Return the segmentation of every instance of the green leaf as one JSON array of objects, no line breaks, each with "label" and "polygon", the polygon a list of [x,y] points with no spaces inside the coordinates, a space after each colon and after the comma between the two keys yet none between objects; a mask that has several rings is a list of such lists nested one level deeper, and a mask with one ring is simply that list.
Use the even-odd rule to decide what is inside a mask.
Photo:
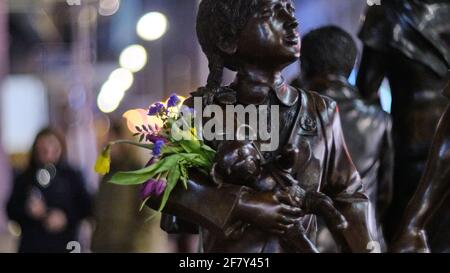
[{"label": "green leaf", "polygon": [[154,164],[157,166],[155,172],[156,173],[161,173],[166,171],[170,171],[178,166],[179,159],[180,161],[182,157],[182,154],[174,154],[172,155],[166,156],[156,163]]},{"label": "green leaf", "polygon": [[123,172],[123,174],[136,175],[152,174],[150,177],[158,173],[169,170],[177,163],[180,158],[180,154],[175,154],[164,157],[160,160],[149,166],[135,171]]},{"label": "green leaf", "polygon": [[176,185],[179,180],[181,175],[180,169],[177,165],[177,167],[170,171],[168,175],[167,181],[167,185],[163,195],[160,207],[158,211],[158,212],[162,212],[165,206],[172,191]]},{"label": "green leaf", "polygon": [[120,185],[134,185],[141,184],[145,182],[150,178],[154,178],[157,174],[168,171],[169,173],[176,169],[179,171],[179,164],[181,160],[185,160],[187,162],[192,166],[203,168],[208,172],[212,164],[212,162],[200,154],[192,153],[178,153],[167,156],[163,158],[157,162],[145,168],[139,170],[126,172],[119,172],[114,175],[109,182]]},{"label": "green leaf", "polygon": [[186,190],[188,189],[187,183],[189,176],[188,178],[188,173],[187,169],[189,164],[185,162],[180,162],[180,170],[181,174],[180,179],[183,183],[183,185]]},{"label": "green leaf", "polygon": [[183,152],[184,149],[181,146],[165,145],[162,149],[161,151],[163,155],[174,154]]},{"label": "green leaf", "polygon": [[207,159],[206,157],[202,155],[198,155],[197,157],[191,159],[190,162],[194,165],[192,166],[204,168],[209,170],[209,169],[213,162]]},{"label": "green leaf", "polygon": [[201,154],[189,153],[183,153],[178,155],[182,158],[188,162],[193,166],[200,167],[204,167],[208,166],[209,163],[208,162]]},{"label": "green leaf", "polygon": [[191,161],[195,160],[199,157],[202,157],[198,154],[194,153],[181,153],[179,154],[180,158],[181,159],[185,159],[183,160]]},{"label": "green leaf", "polygon": [[154,173],[158,166],[159,161],[155,163],[150,165],[150,166],[137,170],[134,171],[122,172],[121,173],[129,175],[142,175]]},{"label": "green leaf", "polygon": [[203,150],[214,153],[215,155],[216,151],[209,146],[205,144],[202,144],[201,147]]},{"label": "green leaf", "polygon": [[214,153],[207,151],[203,150],[202,153],[202,155],[205,160],[205,162],[208,162],[208,166],[212,166],[213,163],[215,158],[215,153]]},{"label": "green leaf", "polygon": [[212,164],[216,155],[216,151],[214,150],[209,146],[205,144],[202,144],[201,146],[201,150],[200,152],[205,159],[211,163],[208,165],[212,166]]},{"label": "green leaf", "polygon": [[114,141],[110,142],[111,145],[122,144],[126,144],[139,147],[142,148],[152,150],[154,145],[152,144],[148,144],[140,143],[132,141],[126,140],[116,140],[118,141]]},{"label": "green leaf", "polygon": [[128,172],[119,172],[115,174],[114,174],[110,180],[109,182],[114,184],[121,185],[135,185],[142,184],[152,177],[152,173],[136,174]]},{"label": "green leaf", "polygon": [[180,141],[179,142],[180,146],[188,153],[196,153],[200,152],[201,148],[200,142],[197,140],[182,140]]}]

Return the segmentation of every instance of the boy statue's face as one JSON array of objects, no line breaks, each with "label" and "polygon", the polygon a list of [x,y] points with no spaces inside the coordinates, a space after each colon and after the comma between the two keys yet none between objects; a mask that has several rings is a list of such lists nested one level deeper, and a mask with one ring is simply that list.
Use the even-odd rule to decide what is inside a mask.
[{"label": "boy statue's face", "polygon": [[240,35],[236,45],[236,57],[248,64],[255,64],[259,66],[266,66],[269,68],[282,68],[296,61],[300,55],[300,37],[297,30],[298,24],[295,15],[295,10],[291,0],[258,0],[257,12],[251,17]]}]

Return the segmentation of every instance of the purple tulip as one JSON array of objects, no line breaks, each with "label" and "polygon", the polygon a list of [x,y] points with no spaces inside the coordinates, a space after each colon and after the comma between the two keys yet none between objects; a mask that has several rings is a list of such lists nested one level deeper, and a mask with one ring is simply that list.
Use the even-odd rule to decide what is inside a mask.
[{"label": "purple tulip", "polygon": [[143,185],[140,192],[140,197],[143,201],[144,200],[152,195],[159,196],[163,193],[166,187],[167,183],[165,179],[155,180],[156,179],[151,179],[144,183]]},{"label": "purple tulip", "polygon": [[154,192],[157,181],[158,180],[150,179],[146,183],[145,182],[141,188],[140,194],[140,198],[143,200],[152,195]]},{"label": "purple tulip", "polygon": [[155,190],[155,194],[158,196],[160,196],[164,191],[166,187],[167,183],[168,182],[164,179],[160,179],[157,183],[157,184],[154,189]]}]

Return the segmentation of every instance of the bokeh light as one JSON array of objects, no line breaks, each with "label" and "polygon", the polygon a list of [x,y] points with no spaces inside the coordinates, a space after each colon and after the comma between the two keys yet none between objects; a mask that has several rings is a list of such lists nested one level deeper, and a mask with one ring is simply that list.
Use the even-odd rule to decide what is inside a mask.
[{"label": "bokeh light", "polygon": [[141,38],[145,40],[150,41],[156,40],[160,38],[166,33],[168,25],[167,19],[165,15],[159,12],[151,12],[146,14],[138,21],[136,29],[137,33]]},{"label": "bokeh light", "polygon": [[132,73],[127,69],[123,68],[119,68],[111,72],[111,73],[108,81],[112,82],[125,92],[126,91],[131,87],[134,81],[134,77]]},{"label": "bokeh light", "polygon": [[99,5],[99,14],[103,16],[110,16],[116,13],[120,7],[120,0],[100,0]]},{"label": "bokeh light", "polygon": [[108,81],[103,84],[103,85],[99,94],[97,98],[97,105],[100,110],[105,113],[110,113],[116,110],[119,106],[124,96],[125,91],[118,86],[112,81]]},{"label": "bokeh light", "polygon": [[132,72],[137,72],[139,71],[146,65],[148,56],[147,57],[147,52],[145,48],[143,46],[139,45],[131,45],[124,49],[120,55],[119,60],[119,62],[122,68],[126,68]]}]

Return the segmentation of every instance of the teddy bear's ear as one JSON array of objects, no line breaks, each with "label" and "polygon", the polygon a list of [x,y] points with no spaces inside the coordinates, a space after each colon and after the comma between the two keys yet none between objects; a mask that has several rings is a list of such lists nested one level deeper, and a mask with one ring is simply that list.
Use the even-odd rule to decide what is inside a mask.
[{"label": "teddy bear's ear", "polygon": [[223,178],[219,173],[217,170],[217,163],[214,163],[211,169],[210,174],[211,177],[213,182],[220,187],[223,183]]}]

